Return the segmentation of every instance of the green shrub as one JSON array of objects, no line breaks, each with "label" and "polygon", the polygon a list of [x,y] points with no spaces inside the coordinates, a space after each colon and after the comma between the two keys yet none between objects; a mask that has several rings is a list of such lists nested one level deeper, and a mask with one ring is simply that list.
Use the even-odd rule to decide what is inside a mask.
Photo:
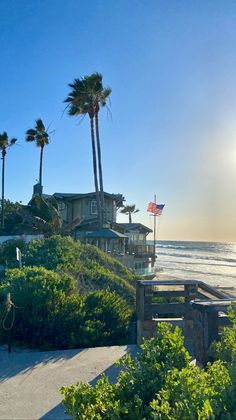
[{"label": "green shrub", "polygon": [[[41,267],[26,267],[21,270],[17,269],[7,270],[6,275],[0,289],[0,315],[3,311],[7,293],[10,292],[12,300],[16,306],[16,312],[14,334],[15,341],[20,344],[47,349],[58,348],[86,347],[126,343],[129,336],[129,327],[131,316],[131,310],[124,300],[114,293],[106,291],[94,292],[84,296],[78,293],[76,282],[69,274],[60,274]],[[0,336],[2,340],[6,339],[4,332],[0,329]]]},{"label": "green shrub", "polygon": [[219,418],[227,413],[226,405],[227,399],[227,393],[230,389],[231,383],[229,372],[222,362],[218,361],[211,365],[209,364],[205,371],[195,366],[190,365],[180,370],[174,369],[167,373],[164,386],[160,392],[158,392],[155,398],[150,404],[151,410],[149,413],[150,418],[154,420],[159,420],[163,419],[174,420],[179,419],[184,420],[207,419]]},{"label": "green shrub", "polygon": [[17,239],[15,240],[10,240],[0,245],[0,264],[3,265],[8,268],[15,268],[19,267],[19,263],[16,258],[16,250],[17,246],[22,252],[27,244],[21,239]]},{"label": "green shrub", "polygon": [[124,369],[119,373],[117,383],[113,385],[109,383],[108,379],[104,376],[97,383],[95,389],[90,385],[86,385],[79,383],[75,386],[64,387],[61,391],[65,397],[63,401],[67,411],[75,420],[84,419],[90,420],[93,419],[143,419],[150,402],[151,402],[155,396],[156,392],[160,391],[165,382],[165,378],[168,372],[175,367],[179,369],[186,367],[189,360],[189,356],[187,351],[183,345],[183,338],[178,327],[173,333],[169,324],[162,324],[158,330],[158,336],[152,339],[147,341],[141,346],[142,352],[133,359],[129,354],[120,362]]},{"label": "green shrub", "polygon": [[78,269],[79,262],[80,248],[80,243],[75,241],[70,237],[64,237],[58,235],[40,240],[34,240],[28,244],[24,250],[23,257],[23,266],[39,266],[44,267],[50,270],[67,269],[71,269],[72,271],[76,268]]},{"label": "green shrub", "polygon": [[127,305],[125,301],[116,294],[108,291],[89,293],[84,299],[84,305],[86,316],[86,326],[90,325],[92,333],[89,338],[90,345],[94,346],[105,345],[123,344],[127,342],[127,338],[129,334],[130,323],[132,312]]},{"label": "green shrub", "polygon": [[[82,290],[87,292],[91,290],[104,290],[115,291],[119,295],[125,299],[128,303],[134,306],[135,299],[134,286],[127,281],[120,277],[114,273],[109,271],[104,267],[100,265],[93,260],[92,260],[85,266],[83,276],[83,285]],[[81,280],[80,283],[81,286]]]},{"label": "green shrub", "polygon": [[64,396],[64,405],[66,406],[67,412],[71,415],[73,419],[80,420],[86,420],[97,419],[95,420],[105,419],[109,420],[112,419],[116,420],[120,419],[120,409],[119,402],[116,401],[115,391],[115,387],[109,383],[108,378],[104,375],[102,375],[101,379],[98,380],[94,388],[90,385],[81,382],[74,386],[66,387],[62,387],[61,390]]},{"label": "green shrub", "polygon": [[134,305],[135,293],[135,284],[134,286],[135,276],[128,269],[117,261],[111,258],[94,246],[90,245],[83,245],[69,237],[55,236],[41,240],[34,240],[25,247],[23,254],[23,266],[40,266],[59,272],[65,272],[72,276],[76,279],[78,288],[83,293],[87,293],[91,291],[102,290],[107,290],[114,291],[127,301],[129,304]]},{"label": "green shrub", "polygon": [[58,315],[64,308],[66,296],[75,291],[75,283],[73,279],[67,275],[61,276],[54,272],[38,267],[27,267],[21,270],[18,269],[8,270],[1,289],[1,294],[5,295],[10,291],[12,300],[17,307],[16,312],[14,335],[16,341],[22,344],[37,347],[45,346],[54,347],[54,337],[56,337],[55,330],[57,326]]},{"label": "green shrub", "polygon": [[234,302],[228,311],[228,316],[232,324],[230,327],[224,327],[221,336],[221,340],[213,343],[211,347],[210,352],[214,357],[223,361],[230,362],[236,362],[236,305]]},{"label": "green shrub", "polygon": [[233,415],[229,418],[236,419],[236,402],[235,398],[236,392],[236,305],[234,302],[228,310],[228,316],[231,322],[231,326],[223,328],[221,336],[220,341],[214,342],[211,347],[210,351],[210,355],[217,359],[221,360],[226,364],[230,374],[232,385],[227,393],[227,403],[228,411]]}]

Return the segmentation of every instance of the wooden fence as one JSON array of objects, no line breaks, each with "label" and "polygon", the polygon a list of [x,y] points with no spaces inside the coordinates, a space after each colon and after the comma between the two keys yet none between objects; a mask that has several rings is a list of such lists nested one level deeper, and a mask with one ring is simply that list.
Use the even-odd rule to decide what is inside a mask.
[{"label": "wooden fence", "polygon": [[149,338],[155,335],[160,322],[170,322],[174,325],[179,325],[183,330],[186,339],[192,340],[195,358],[200,362],[204,364],[208,358],[208,350],[210,345],[213,340],[218,339],[220,326],[228,324],[227,311],[228,306],[236,299],[228,299],[228,295],[208,285],[201,281],[193,280],[173,280],[149,281],[141,280],[137,281],[136,294],[137,334],[137,344],[141,344],[143,338]]}]

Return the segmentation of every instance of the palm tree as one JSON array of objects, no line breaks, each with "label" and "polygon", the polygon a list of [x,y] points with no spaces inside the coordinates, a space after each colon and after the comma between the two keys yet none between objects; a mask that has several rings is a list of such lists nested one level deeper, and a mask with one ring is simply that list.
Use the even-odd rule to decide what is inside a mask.
[{"label": "palm tree", "polygon": [[101,202],[101,211],[102,223],[104,223],[105,215],[104,192],[103,185],[102,164],[101,149],[99,129],[99,113],[100,107],[105,107],[107,103],[107,99],[111,93],[111,88],[104,88],[102,82],[103,78],[102,74],[98,73],[93,73],[92,75],[84,77],[90,79],[90,82],[93,87],[94,96],[95,116],[96,143],[97,149],[98,164],[99,176],[100,198]]},{"label": "palm tree", "polygon": [[8,149],[16,143],[17,139],[15,138],[13,138],[10,140],[7,133],[6,132],[2,132],[4,133],[0,134],[0,148],[2,155],[2,196],[1,205],[2,203],[1,210],[1,229],[4,229],[4,196],[5,190],[4,192],[5,184],[5,159],[7,151],[7,149]]},{"label": "palm tree", "polygon": [[[65,100],[69,107],[68,113],[72,116],[80,116],[84,117],[88,113],[90,120],[91,137],[93,160],[93,167],[96,196],[98,207],[98,214],[99,224],[102,225],[104,221],[104,213],[105,209],[104,204],[104,196],[103,183],[102,168],[101,149],[99,131],[99,121],[98,117],[100,106],[105,106],[107,97],[110,95],[112,89],[108,88],[104,89],[102,83],[102,75],[98,73],[94,73],[81,79],[75,79],[73,83],[69,85],[72,90],[69,95]],[[96,144],[95,146],[94,123],[95,119],[96,140]],[[98,171],[99,173],[99,188],[98,185]],[[96,151],[96,145],[97,147],[97,154]]]},{"label": "palm tree", "polygon": [[44,147],[49,144],[49,134],[43,123],[42,119],[37,119],[35,122],[35,128],[29,129],[26,132],[26,140],[27,142],[31,142],[35,141],[37,147],[40,147],[40,157],[39,176],[39,184],[41,188],[41,193],[42,191],[42,169],[43,157]]},{"label": "palm tree", "polygon": [[121,211],[120,209],[120,213],[125,214],[129,216],[129,223],[132,223],[132,214],[139,212],[139,209],[134,208],[136,207],[134,203],[133,205],[129,205],[125,206]]},{"label": "palm tree", "polygon": [[75,79],[73,83],[68,86],[72,89],[68,96],[64,102],[68,103],[68,114],[71,116],[78,116],[83,117],[87,115],[89,116],[90,122],[91,142],[92,146],[93,168],[96,197],[97,205],[99,226],[102,224],[101,215],[101,206],[100,201],[98,184],[97,165],[96,147],[95,142],[94,123],[95,111],[93,87],[91,85],[90,77],[86,77],[82,79]]}]

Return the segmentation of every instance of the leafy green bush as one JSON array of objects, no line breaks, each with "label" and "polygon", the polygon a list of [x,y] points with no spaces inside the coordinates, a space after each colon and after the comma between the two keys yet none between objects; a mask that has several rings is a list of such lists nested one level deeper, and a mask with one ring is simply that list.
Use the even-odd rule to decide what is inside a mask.
[{"label": "leafy green bush", "polygon": [[23,251],[26,245],[26,243],[21,239],[17,239],[13,240],[9,240],[0,245],[0,264],[8,268],[15,268],[19,266],[19,263],[16,258],[16,248],[18,248],[22,250]]},{"label": "leafy green bush", "polygon": [[46,268],[50,270],[69,269],[74,270],[75,268],[79,268],[80,243],[75,241],[70,237],[63,237],[58,235],[52,237],[41,240],[34,240],[28,244],[24,250],[22,259],[24,266],[38,266]]},{"label": "leafy green bush", "polygon": [[220,341],[214,342],[211,347],[210,351],[210,355],[217,359],[221,360],[226,364],[230,374],[232,385],[229,390],[227,394],[227,403],[228,411],[233,415],[229,418],[236,419],[236,402],[235,398],[236,392],[236,305],[234,302],[228,310],[228,316],[231,322],[231,326],[223,328]]},{"label": "leafy green bush", "polygon": [[28,344],[34,347],[49,346],[54,347],[54,339],[57,320],[57,315],[62,309],[64,305],[66,296],[75,291],[75,283],[73,279],[67,275],[60,276],[56,273],[39,267],[28,267],[21,270],[18,269],[8,270],[1,288],[1,294],[5,295],[10,291],[12,300],[17,307],[16,311],[15,328],[14,335],[16,341],[22,344]]},{"label": "leafy green bush", "polygon": [[152,339],[147,341],[141,346],[142,352],[133,359],[129,354],[120,362],[124,369],[119,373],[117,384],[111,385],[105,375],[97,382],[95,389],[90,385],[79,383],[75,386],[64,387],[61,391],[64,395],[64,403],[69,414],[73,416],[73,419],[120,419],[124,418],[131,419],[142,419],[155,395],[161,389],[165,382],[165,378],[168,372],[175,367],[179,369],[186,367],[189,360],[189,356],[187,351],[183,345],[183,338],[178,327],[172,333],[170,324],[162,324],[158,330],[158,336]]},{"label": "leafy green bush", "polygon": [[[20,214],[20,209],[21,211],[22,205],[18,202],[14,203],[7,199],[4,199],[4,225],[5,225],[3,230],[0,229],[1,234],[8,235],[14,234],[18,234],[21,229],[22,222],[22,218]],[[0,204],[2,205],[1,201],[0,199]]]},{"label": "leafy green bush", "polygon": [[92,292],[84,297],[84,307],[86,315],[86,325],[90,325],[92,328],[92,333],[89,337],[89,341],[92,346],[107,345],[112,345],[115,343],[123,344],[127,342],[127,337],[129,333],[130,323],[132,313],[131,309],[127,306],[126,302],[115,293],[112,293],[108,291]]},{"label": "leafy green bush", "polygon": [[236,362],[236,305],[234,302],[228,311],[228,316],[232,324],[230,327],[224,327],[221,336],[221,340],[213,343],[211,347],[210,352],[214,357],[223,361],[230,362]]},{"label": "leafy green bush", "polygon": [[151,410],[149,413],[151,419],[159,420],[163,419],[174,420],[178,419],[185,420],[205,419],[218,418],[227,413],[226,408],[227,397],[231,384],[231,379],[228,370],[222,362],[218,361],[211,365],[209,364],[205,372],[196,366],[190,365],[180,370],[174,369],[168,373],[165,380],[165,384],[161,391],[157,393],[156,397],[150,404]]},{"label": "leafy green bush", "polygon": [[[131,311],[125,301],[114,293],[106,291],[94,292],[84,296],[80,295],[77,290],[76,281],[67,274],[60,274],[41,267],[26,267],[21,270],[17,269],[7,270],[6,275],[0,289],[0,315],[3,311],[6,295],[10,291],[12,300],[16,306],[16,312],[14,332],[14,340],[20,344],[43,348],[63,348],[82,347],[98,345],[117,344],[123,343],[128,337]],[[0,330],[1,339],[4,340],[4,333]]]}]

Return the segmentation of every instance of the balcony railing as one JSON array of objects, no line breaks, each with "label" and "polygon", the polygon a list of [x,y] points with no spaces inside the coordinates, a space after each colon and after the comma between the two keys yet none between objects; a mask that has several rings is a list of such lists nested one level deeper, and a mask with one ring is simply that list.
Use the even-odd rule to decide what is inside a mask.
[{"label": "balcony railing", "polygon": [[145,268],[138,268],[134,269],[135,274],[146,277],[155,277],[156,271],[154,267],[149,267]]},{"label": "balcony railing", "polygon": [[149,256],[155,255],[155,249],[154,245],[137,245],[131,244],[129,245],[128,246],[128,251],[129,253],[133,253],[136,255],[140,255],[138,256],[145,255],[151,255]]}]

